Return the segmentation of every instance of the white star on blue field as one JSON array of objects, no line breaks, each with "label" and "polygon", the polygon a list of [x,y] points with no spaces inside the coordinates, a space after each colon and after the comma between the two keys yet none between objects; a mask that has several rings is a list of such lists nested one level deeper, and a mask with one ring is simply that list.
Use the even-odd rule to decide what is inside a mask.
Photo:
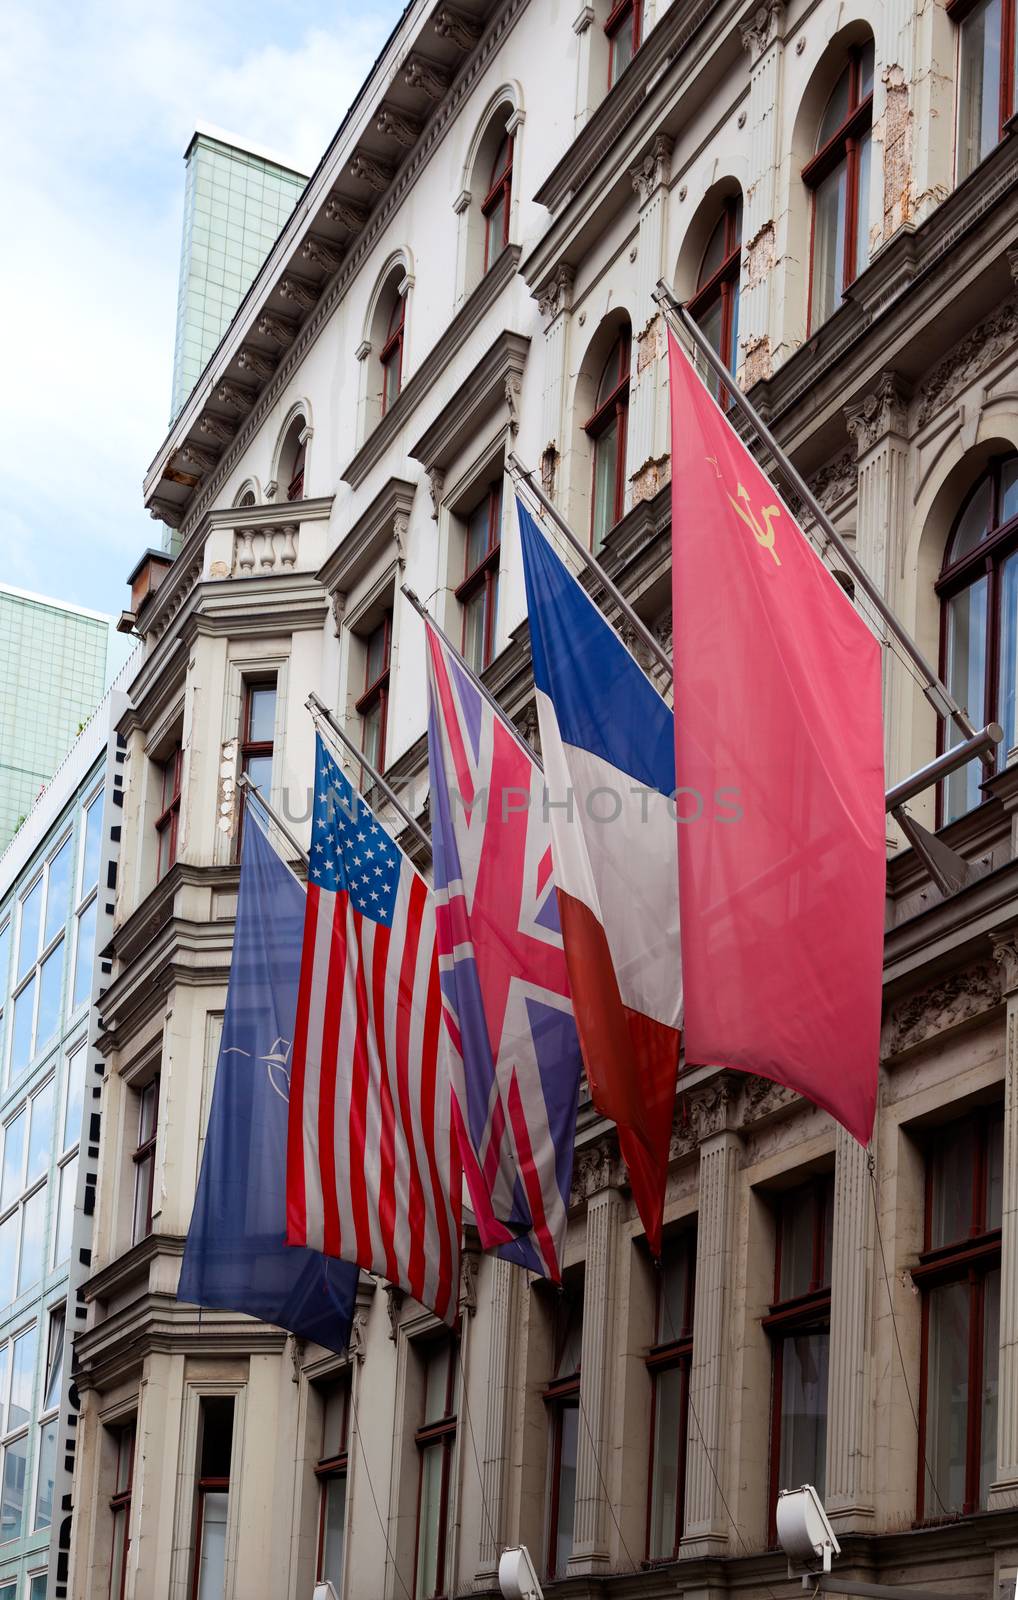
[{"label": "white star on blue field", "polygon": [[333,892],[348,889],[352,906],[375,921],[391,927],[401,871],[401,852],[351,785],[319,739],[309,876],[317,886]]}]

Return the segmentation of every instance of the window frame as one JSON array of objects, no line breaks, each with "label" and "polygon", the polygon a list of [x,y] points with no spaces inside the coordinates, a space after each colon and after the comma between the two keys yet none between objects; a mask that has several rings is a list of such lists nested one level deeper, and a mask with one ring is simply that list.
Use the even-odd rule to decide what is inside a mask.
[{"label": "window frame", "polygon": [[[814,322],[814,278],[817,212],[816,197],[819,186],[844,160],[846,164],[845,220],[841,292],[842,297],[859,275],[856,269],[858,239],[860,182],[859,147],[864,136],[871,131],[873,119],[873,89],[865,96],[860,96],[862,56],[874,41],[869,40],[848,50],[849,102],[845,118],[823,146],[804,165],[801,172],[802,182],[811,192],[809,263],[807,302],[807,337],[840,309],[840,305],[819,322]],[[845,69],[835,81],[821,115],[821,121]]]},{"label": "window frame", "polygon": [[[51,1508],[51,1514],[49,1523],[39,1523],[38,1516],[40,1481],[43,1462],[42,1435],[45,1428],[51,1425],[59,1426],[60,1409],[63,1396],[67,1301],[61,1301],[47,1308],[47,1334],[40,1400],[40,1410],[36,1418],[36,1456],[34,1470],[34,1489],[32,1499],[32,1533],[52,1526],[55,1508]],[[60,1390],[53,1405],[45,1405],[52,1379],[55,1355]],[[54,1448],[54,1493],[55,1489],[57,1454],[60,1439],[57,1435]],[[54,1340],[58,1346],[54,1352]]]},{"label": "window frame", "polygon": [[[126,1592],[126,1572],[131,1541],[130,1527],[136,1447],[137,1417],[132,1417],[108,1430],[116,1435],[117,1459],[113,1483],[114,1491],[108,1502],[111,1515],[110,1568],[109,1600],[123,1600]],[[114,1591],[117,1533],[121,1523],[122,1517],[123,1539],[120,1574]],[[125,1440],[129,1447],[125,1489],[118,1488],[121,1478],[120,1467]]]},{"label": "window frame", "polygon": [[919,1427],[916,1498],[916,1522],[920,1525],[943,1521],[944,1512],[927,1515],[926,1497],[929,1384],[930,1289],[949,1283],[967,1283],[969,1288],[968,1395],[966,1424],[965,1499],[961,1513],[947,1513],[948,1518],[978,1514],[981,1461],[982,1406],[975,1399],[983,1384],[985,1288],[988,1276],[1002,1264],[1002,1229],[987,1227],[987,1181],[990,1126],[1003,1121],[1003,1104],[998,1102],[971,1111],[977,1133],[976,1159],[973,1165],[972,1204],[968,1237],[932,1247],[933,1183],[932,1156],[940,1137],[957,1133],[958,1119],[953,1120],[928,1141],[925,1160],[923,1249],[910,1274],[921,1295]]},{"label": "window frame", "polygon": [[[132,1154],[132,1164],[134,1172],[133,1199],[131,1221],[131,1245],[135,1247],[153,1234],[154,1187],[161,1092],[161,1072],[157,1072],[142,1085],[133,1085],[138,1101],[138,1127],[136,1144]],[[142,1168],[147,1165],[148,1190],[146,1204],[146,1224],[144,1232],[137,1234],[138,1202],[139,1187],[142,1180]],[[143,1138],[144,1119],[147,1093],[155,1088],[151,1133]]]},{"label": "window frame", "polygon": [[[43,1283],[47,1276],[47,1240],[45,1236],[45,1202],[43,1212],[43,1245],[39,1276],[35,1283],[19,1287],[25,1247],[26,1214],[28,1206],[49,1185],[52,1145],[59,1112],[56,1090],[56,1075],[55,1070],[33,1087],[2,1125],[0,1180],[6,1164],[8,1130],[21,1116],[25,1117],[24,1141],[21,1162],[20,1186],[12,1199],[0,1208],[0,1229],[17,1216],[17,1241],[14,1258],[10,1304],[14,1304],[20,1297]],[[47,1090],[52,1091],[51,1127],[45,1167],[39,1176],[31,1178],[28,1169],[35,1104]]]},{"label": "window frame", "polygon": [[[656,1271],[655,1331],[658,1336],[644,1357],[651,1388],[651,1421],[649,1437],[645,1553],[647,1562],[655,1565],[678,1557],[684,1529],[684,1509],[687,1457],[690,1387],[693,1350],[693,1317],[695,1302],[696,1256],[696,1231],[688,1228],[664,1241],[664,1254],[675,1247],[684,1250],[688,1257],[682,1323],[678,1329],[664,1330],[661,1325],[662,1310],[665,1304],[663,1266]],[[678,1370],[681,1375],[680,1419],[677,1437],[676,1513],[672,1553],[657,1557],[651,1553],[655,1495],[656,1435],[658,1384],[661,1374]]]},{"label": "window frame", "polygon": [[[720,341],[720,358],[727,363],[733,349],[737,333],[736,310],[741,274],[741,251],[743,203],[741,194],[728,197],[724,202],[721,215],[712,228],[705,245],[695,291],[687,302],[686,309],[698,324],[720,301],[722,313]],[[724,223],[724,255],[720,264],[706,280],[702,279],[703,262],[720,222]],[[726,386],[719,384],[718,405],[726,411],[733,400]]]},{"label": "window frame", "polygon": [[[996,149],[1003,140],[1009,124],[1016,114],[1016,68],[1015,59],[1016,37],[1016,0],[1000,0],[1000,67],[996,85],[997,99],[997,139],[992,149]],[[955,149],[954,170],[956,183],[965,181],[991,154],[992,150],[978,159],[963,177],[959,177],[960,137],[962,109],[961,89],[962,81],[962,26],[978,5],[979,0],[947,0],[946,11],[948,19],[957,28],[956,81],[958,88],[955,124]]]},{"label": "window frame", "polygon": [[[402,388],[407,296],[397,290],[379,357],[382,374],[381,405],[381,414],[383,418],[398,398]],[[389,372],[395,366],[395,389],[390,399],[389,392]]]},{"label": "window frame", "polygon": [[[377,758],[373,763],[379,772],[384,772],[385,754],[390,684],[393,611],[391,606],[385,612],[381,622],[362,638],[365,652],[365,684],[362,694],[355,703],[356,712],[362,719],[361,750],[365,751],[366,721],[377,705],[379,709],[379,736]],[[369,680],[371,640],[383,629],[383,667],[373,680]]]},{"label": "window frame", "polygon": [[[607,85],[609,92],[620,79],[639,51],[642,41],[642,22],[643,0],[615,0],[604,26],[604,30],[608,43],[608,72]],[[622,33],[628,19],[631,31],[632,53],[628,61],[616,76],[615,67],[616,42]]]},{"label": "window frame", "polygon": [[[566,1575],[557,1571],[557,1565],[561,1491],[562,1455],[565,1413],[570,1410],[579,1411],[582,1356],[573,1372],[554,1377],[545,1384],[542,1395],[549,1426],[551,1453],[547,1521],[547,1542],[545,1562],[545,1575],[550,1582]],[[580,1351],[582,1347],[584,1300],[582,1288],[571,1295],[568,1290],[557,1301],[554,1349],[554,1368],[556,1373],[567,1351],[575,1310],[579,1309]]]},{"label": "window frame", "polygon": [[[68,828],[57,841],[48,848],[28,887],[17,895],[4,925],[12,931],[13,981],[8,1002],[9,1020],[6,1044],[5,1084],[8,1088],[27,1074],[38,1058],[59,1041],[65,1010],[68,951],[68,927],[71,917],[76,876],[72,828]],[[62,945],[62,953],[57,1023],[54,1031],[46,1040],[39,1040],[39,1030],[44,968]],[[65,847],[71,850],[67,899],[62,923],[47,939],[51,869]],[[36,889],[41,890],[35,954],[19,977],[24,906]],[[28,1057],[17,1070],[14,1063],[15,1029],[18,1000],[33,986]],[[0,1018],[5,1010],[0,999]],[[13,934],[16,922],[16,939]]]},{"label": "window frame", "polygon": [[[39,1321],[35,1317],[14,1329],[0,1343],[0,1351],[5,1352],[0,1380],[0,1391],[3,1397],[0,1405],[3,1421],[0,1431],[0,1482],[6,1481],[6,1453],[11,1446],[25,1440],[26,1470],[22,1490],[20,1527],[18,1532],[0,1541],[0,1549],[26,1536],[26,1525],[31,1523],[35,1514],[27,1466],[32,1431],[35,1421],[33,1402],[35,1398],[39,1335]],[[33,1337],[27,1413],[24,1421],[11,1427],[11,1397],[13,1385],[14,1348],[18,1341],[27,1336]]]},{"label": "window frame", "polygon": [[[802,1333],[830,1333],[832,1293],[831,1284],[831,1263],[826,1259],[828,1209],[833,1220],[834,1194],[834,1175],[823,1173],[776,1195],[774,1300],[760,1323],[770,1341],[772,1362],[768,1497],[768,1543],[773,1549],[777,1542],[776,1514],[781,1464],[784,1345],[786,1339]],[[781,1280],[785,1210],[795,1199],[799,1204],[808,1192],[814,1204],[811,1280],[807,1291],[782,1299]]]},{"label": "window frame", "polygon": [[[199,1600],[200,1593],[202,1549],[205,1526],[205,1505],[209,1494],[225,1494],[227,1498],[227,1519],[229,1515],[229,1500],[231,1492],[233,1453],[237,1421],[237,1396],[234,1392],[218,1393],[210,1392],[199,1397],[199,1419],[198,1459],[195,1465],[195,1523],[190,1590],[191,1600]],[[206,1417],[206,1402],[211,1401],[227,1400],[231,1401],[230,1426],[230,1471],[225,1475],[203,1474],[202,1459],[204,1452]],[[229,1525],[227,1521],[227,1543],[229,1538]]]},{"label": "window frame", "polygon": [[[515,134],[505,129],[495,151],[487,194],[481,203],[481,209],[484,220],[484,274],[497,261],[509,242]],[[490,224],[500,205],[503,215],[502,239],[498,250],[493,255],[490,250]],[[503,143],[507,144],[507,153],[505,162],[501,169],[496,170],[496,165]]]},{"label": "window frame", "polygon": [[[503,481],[500,476],[490,482],[481,498],[464,519],[466,526],[464,541],[464,578],[455,590],[455,599],[463,611],[461,649],[467,660],[467,607],[482,589],[484,593],[483,606],[482,660],[468,663],[478,672],[483,672],[495,658],[497,617],[501,556],[501,537],[504,508]],[[487,502],[488,528],[486,548],[480,559],[470,569],[469,523],[481,505]]]},{"label": "window frame", "polygon": [[[176,862],[181,804],[183,746],[182,741],[177,741],[167,759],[155,762],[160,775],[160,811],[154,823],[157,837],[156,882],[160,882],[172,869]],[[165,867],[161,867],[164,835],[168,835],[167,859]],[[166,780],[169,768],[173,767],[170,798],[167,802]]]},{"label": "window frame", "polygon": [[[239,752],[238,757],[240,775],[248,777],[250,760],[267,755],[274,762],[275,738],[275,721],[278,705],[278,676],[274,674],[253,675],[243,677],[241,693],[241,708]],[[251,735],[251,722],[254,691],[269,689],[273,690],[273,737],[268,740],[252,740]],[[236,860],[240,859],[246,810],[247,791],[241,786],[234,854]],[[264,796],[265,801],[271,802],[271,793]]]},{"label": "window frame", "polygon": [[[349,1435],[352,1377],[340,1378],[328,1386],[334,1393],[341,1393],[343,1408],[341,1431],[341,1449],[330,1457],[321,1456],[313,1469],[319,1488],[319,1511],[316,1562],[316,1582],[324,1582],[325,1534],[329,1484],[342,1479],[346,1485],[346,1493],[349,1493]],[[325,1411],[330,1395],[322,1394],[323,1415],[323,1431],[325,1422]],[[345,1539],[343,1557],[345,1567],[346,1552]]]},{"label": "window frame", "polygon": [[[450,1495],[458,1418],[456,1407],[457,1391],[458,1338],[453,1332],[423,1346],[424,1362],[437,1348],[447,1352],[445,1414],[441,1419],[418,1426],[413,1434],[419,1462],[415,1520],[415,1537],[412,1600],[445,1600],[450,1593],[446,1569]],[[436,1560],[436,1589],[432,1597],[419,1593],[419,1570],[426,1452],[442,1449]],[[426,1399],[426,1372],[422,1389],[422,1410]]]},{"label": "window frame", "polygon": [[[591,495],[590,546],[596,552],[601,548],[611,531],[621,519],[625,510],[626,463],[632,360],[632,332],[628,324],[616,337],[601,368],[595,393],[595,409],[582,425],[584,432],[591,441]],[[598,541],[595,525],[597,506],[596,493],[599,443],[609,430],[614,421],[617,425],[617,447],[612,517]],[[596,400],[616,352],[618,352],[618,377],[612,389],[598,405]]]},{"label": "window frame", "polygon": [[299,438],[290,477],[285,494],[286,501],[290,503],[303,499],[307,449],[306,429],[307,425],[305,421],[302,428],[302,433],[306,435]]}]

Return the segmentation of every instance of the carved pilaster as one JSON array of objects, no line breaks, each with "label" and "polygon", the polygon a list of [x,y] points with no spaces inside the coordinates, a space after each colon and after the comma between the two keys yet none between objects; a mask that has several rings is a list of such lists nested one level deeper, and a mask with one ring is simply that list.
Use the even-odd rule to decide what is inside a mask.
[{"label": "carved pilaster", "polygon": [[641,207],[646,203],[659,187],[667,183],[670,176],[673,142],[667,135],[659,134],[655,137],[650,151],[630,169],[630,176]]},{"label": "carved pilaster", "polygon": [[479,1545],[479,1567],[476,1577],[479,1585],[493,1588],[499,1559],[508,1538],[508,1477],[512,1456],[512,1403],[515,1392],[515,1352],[518,1299],[523,1276],[513,1264],[490,1256],[486,1277],[491,1316],[487,1357],[488,1388],[485,1408],[482,1469],[483,1499],[489,1514],[482,1517]]},{"label": "carved pilaster", "polygon": [[564,440],[564,401],[566,386],[566,329],[571,309],[574,278],[573,268],[561,262],[538,295],[539,308],[545,320],[545,357],[543,365],[545,379],[542,426],[546,441],[545,452],[554,451],[557,457],[561,456]]},{"label": "carved pilaster", "polygon": [[611,1440],[611,1374],[620,1319],[617,1304],[617,1260],[622,1201],[617,1189],[606,1188],[588,1202],[586,1225],[586,1250],[580,1380],[585,1420],[578,1433],[573,1552],[567,1566],[567,1576],[610,1571],[613,1562],[608,1540],[609,1513],[602,1478]]},{"label": "carved pilaster", "polygon": [[772,297],[781,296],[775,270],[782,242],[779,238],[779,177],[781,162],[780,138],[784,7],[779,0],[766,0],[756,8],[741,28],[742,38],[751,58],[749,101],[747,111],[746,147],[749,155],[743,229],[745,243],[739,316],[739,378],[744,387],[770,376],[773,361],[772,332],[779,319],[771,315]]},{"label": "carved pilaster", "polygon": [[1018,1507],[1018,945],[1013,937],[994,942],[994,955],[1000,965],[1007,994],[1002,1220],[996,1467],[988,1494],[988,1509],[993,1510]]},{"label": "carved pilaster", "polygon": [[694,1426],[691,1418],[687,1444],[687,1476],[683,1554],[707,1556],[727,1551],[730,1533],[722,1496],[729,1478],[727,1439],[729,1348],[739,1138],[732,1132],[722,1132],[708,1136],[700,1146],[700,1174],[692,1369],[690,1377],[692,1406],[700,1425]]},{"label": "carved pilaster", "polygon": [[907,431],[907,415],[909,388],[896,372],[888,371],[881,374],[873,392],[859,401],[845,407],[846,428],[856,445],[857,454],[861,457],[890,431],[904,435]]},{"label": "carved pilaster", "polygon": [[866,1531],[871,1527],[874,1511],[872,1358],[873,1354],[874,1211],[870,1189],[868,1152],[840,1126],[836,1129],[836,1157],[833,1235],[831,1332],[830,1336],[826,1484],[825,1505],[838,1531]]},{"label": "carved pilaster", "polygon": [[743,44],[754,63],[776,39],[783,22],[784,10],[783,0],[764,0],[755,9],[749,18],[739,25]]}]

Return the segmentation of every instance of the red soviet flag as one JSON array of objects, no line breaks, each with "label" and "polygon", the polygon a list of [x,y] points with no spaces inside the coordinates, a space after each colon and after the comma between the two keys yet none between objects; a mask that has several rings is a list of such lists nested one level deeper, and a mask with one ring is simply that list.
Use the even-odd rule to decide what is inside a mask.
[{"label": "red soviet flag", "polygon": [[880,648],[877,641],[814,551],[676,344],[670,339],[672,462],[674,686],[685,1046],[687,1060],[734,1067],[786,1084],[825,1108],[864,1144],[873,1130],[878,1065],[886,862]]}]

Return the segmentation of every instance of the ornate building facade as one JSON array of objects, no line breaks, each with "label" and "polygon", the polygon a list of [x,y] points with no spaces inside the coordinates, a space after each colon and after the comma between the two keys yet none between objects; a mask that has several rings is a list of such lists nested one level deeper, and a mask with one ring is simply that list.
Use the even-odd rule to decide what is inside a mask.
[{"label": "ornate building facade", "polygon": [[[1018,1564],[1018,769],[1011,764],[1018,693],[1018,149],[1012,137],[1014,0],[670,0],[530,0],[413,0],[147,473],[148,508],[178,530],[179,553],[136,607],[144,654],[125,717],[125,829],[100,1047],[106,1070],[87,1328],[74,1343],[80,1394],[73,1595],[308,1600],[319,1578],[347,1600],[492,1592],[500,1549],[525,1541],[544,1580],[566,1592],[791,1594],[773,1532],[778,1489],[816,1483],[842,1540],[841,1576],[996,1592]],[[581,1105],[564,1288],[558,1291],[467,1249],[457,1340],[411,1302],[364,1276],[350,1357],[342,1360],[242,1317],[198,1310],[175,1299],[221,1029],[238,878],[239,774],[254,773],[299,836],[307,838],[314,729],[302,703],[314,689],[426,819],[423,636],[400,583],[424,597],[513,717],[534,736],[525,607],[507,456],[516,450],[664,640],[669,638],[670,478],[666,344],[651,290],[662,276],[693,309],[867,568],[973,716],[1006,727],[998,771],[965,771],[911,806],[967,864],[945,893],[890,824],[884,1021],[877,1130],[867,1153],[812,1106],[765,1082],[686,1063],[676,1104],[663,1267],[651,1265],[609,1128]],[[930,760],[944,734],[890,641],[885,646],[888,783]]]}]

